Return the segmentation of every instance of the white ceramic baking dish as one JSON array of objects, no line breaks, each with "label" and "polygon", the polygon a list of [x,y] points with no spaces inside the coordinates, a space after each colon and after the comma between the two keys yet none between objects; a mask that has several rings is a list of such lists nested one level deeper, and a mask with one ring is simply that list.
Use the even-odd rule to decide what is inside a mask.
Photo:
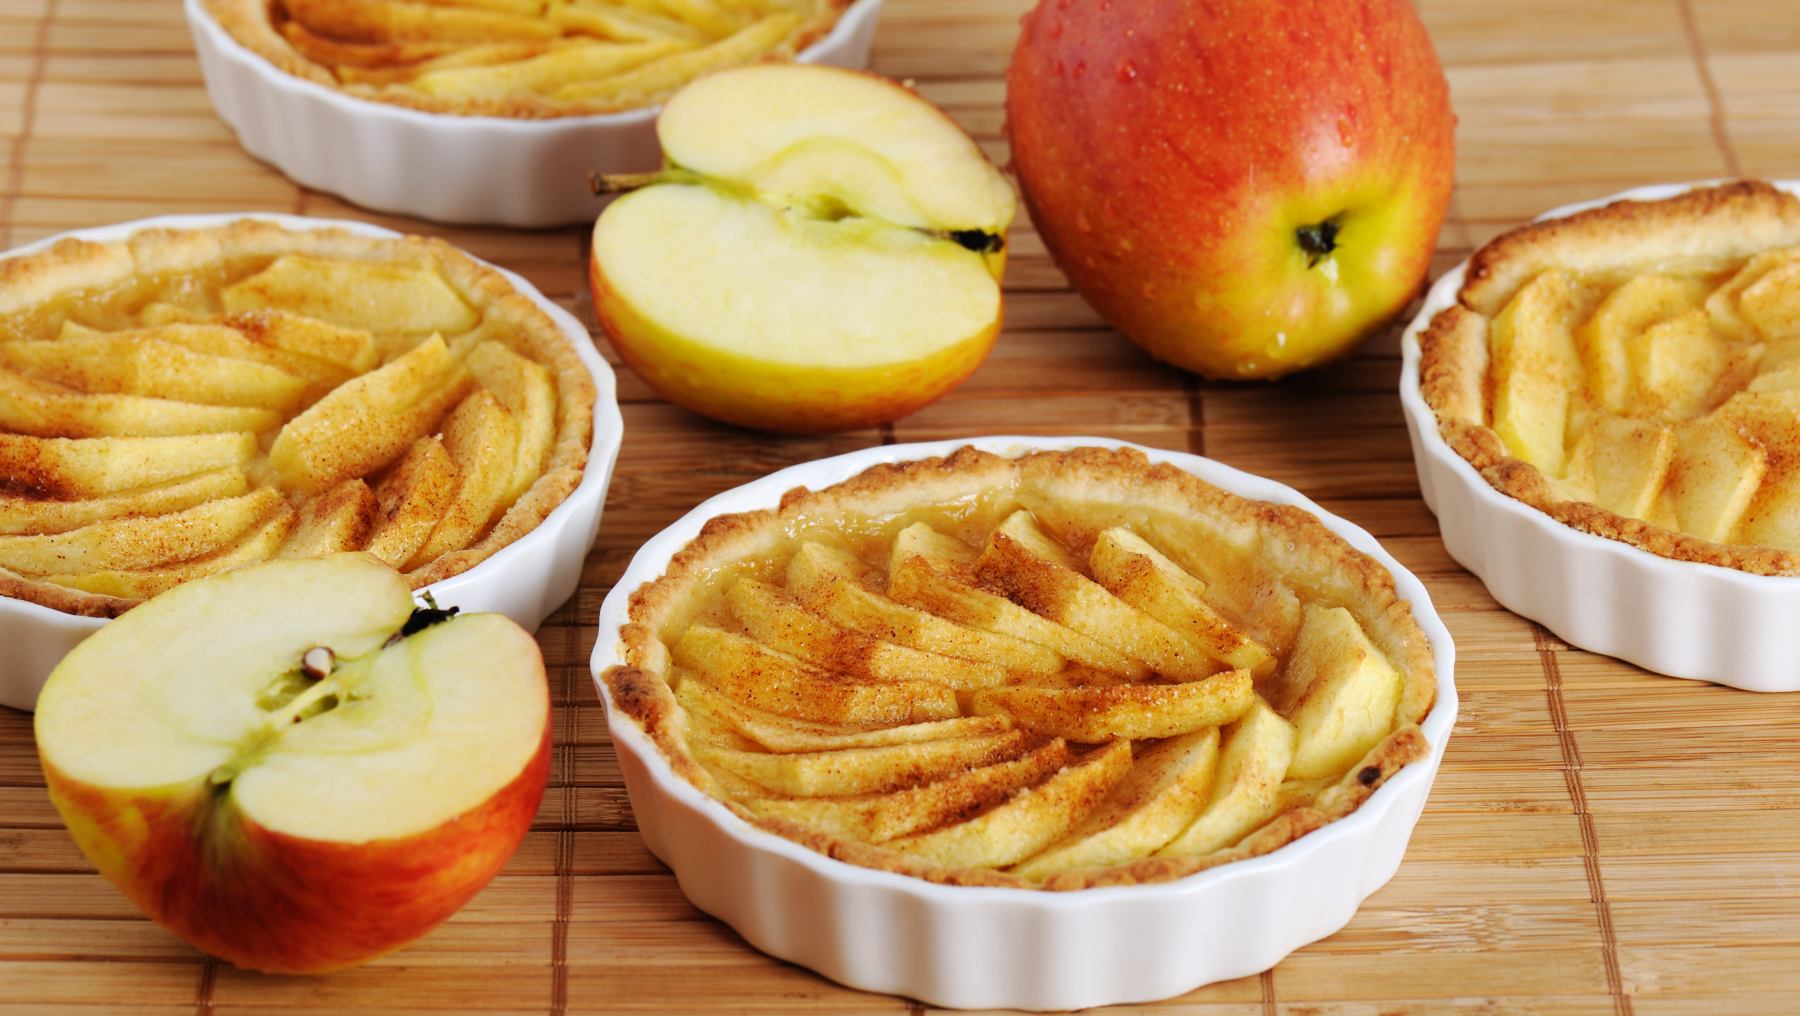
[{"label": "white ceramic baking dish", "polygon": [[[561,328],[593,377],[596,390],[593,439],[581,483],[534,530],[465,572],[426,587],[440,605],[504,613],[531,631],[575,592],[586,553],[596,537],[607,488],[620,446],[623,426],[617,403],[615,377],[580,322],[515,274],[491,265],[518,290],[538,304]],[[0,706],[30,710],[50,672],[68,651],[103,625],[105,620],[66,613],[24,600],[0,597]],[[243,218],[271,221],[291,230],[338,228],[374,236],[400,235],[365,223],[254,213],[161,217],[65,233],[0,255],[8,258],[35,252],[67,237],[113,242],[145,228],[212,228]]]},{"label": "white ceramic baking dish", "polygon": [[[1569,644],[1622,659],[1659,673],[1758,691],[1800,691],[1800,584],[1800,578],[1757,576],[1727,568],[1664,558],[1627,544],[1582,532],[1496,490],[1442,438],[1434,413],[1421,395],[1419,336],[1437,313],[1454,303],[1464,277],[1466,260],[1434,283],[1421,310],[1404,333],[1401,396],[1423,497],[1438,518],[1444,544],[1451,556],[1481,579],[1495,599],[1509,610],[1540,623]],[[1539,219],[1557,218],[1620,200],[1658,200],[1719,181],[1645,187],[1552,210]],[[1800,184],[1775,182],[1782,189],[1800,194]]]},{"label": "white ceramic baking dish", "polygon": [[708,500],[645,544],[602,605],[592,665],[639,829],[650,849],[672,869],[688,899],[764,951],[856,988],[909,996],[936,1005],[965,1008],[1065,1009],[1168,998],[1207,983],[1253,974],[1347,924],[1360,902],[1393,876],[1426,799],[1457,714],[1452,642],[1420,582],[1397,564],[1368,533],[1323,511],[1292,489],[1200,457],[1148,448],[1138,450],[1242,496],[1299,506],[1389,570],[1433,647],[1438,699],[1422,727],[1431,745],[1428,757],[1404,767],[1353,813],[1268,854],[1167,883],[1063,892],[943,885],[839,862],[751,825],[676,775],[642,729],[614,709],[600,673],[618,663],[619,637],[631,592],[658,575],[713,516],[774,506],[791,487],[828,487],[879,463],[944,455],[966,444],[1001,455],[1081,446],[1138,447],[1100,438],[983,438],[878,447],[788,468]]},{"label": "white ceramic baking dish", "polygon": [[[655,169],[662,161],[654,127],[659,106],[603,115],[535,120],[434,114],[358,98],[284,72],[237,41],[195,0],[185,0],[185,9],[210,100],[246,150],[307,187],[329,192],[365,207],[443,222],[542,227],[593,221],[601,206],[587,184],[590,171],[620,172]],[[801,52],[796,60],[859,69],[866,66],[883,0],[856,0],[827,35]]]}]

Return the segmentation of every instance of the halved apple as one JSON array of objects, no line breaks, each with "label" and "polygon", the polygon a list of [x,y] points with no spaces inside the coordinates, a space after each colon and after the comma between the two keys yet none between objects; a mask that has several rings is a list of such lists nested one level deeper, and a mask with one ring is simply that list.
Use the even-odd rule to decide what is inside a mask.
[{"label": "halved apple", "polygon": [[817,66],[762,64],[712,74],[688,86],[667,103],[657,125],[669,168],[647,180],[604,180],[609,189],[649,183],[613,202],[595,224],[591,270],[597,314],[616,349],[658,394],[703,414],[738,424],[785,431],[838,431],[895,419],[937,399],[975,369],[998,335],[1003,239],[1014,213],[1013,193],[978,148],[949,118],[906,88],[874,76]]},{"label": "halved apple", "polygon": [[38,701],[34,730],[51,797],[87,858],[155,921],[206,951],[240,966],[268,971],[307,972],[349,967],[411,941],[457,910],[492,877],[524,837],[547,782],[551,741],[549,703],[541,656],[531,636],[501,615],[416,611],[405,580],[372,558],[355,554],[267,563],[180,585],[112,622],[77,647],[54,671]]}]

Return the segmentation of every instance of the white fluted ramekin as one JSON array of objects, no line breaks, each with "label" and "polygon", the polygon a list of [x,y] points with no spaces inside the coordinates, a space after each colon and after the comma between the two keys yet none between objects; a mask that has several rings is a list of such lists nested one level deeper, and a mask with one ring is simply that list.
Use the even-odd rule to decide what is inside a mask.
[{"label": "white fluted ramekin", "polygon": [[[1422,585],[1360,528],[1326,513],[1292,489],[1200,457],[1096,438],[988,437],[879,447],[791,467],[708,500],[645,544],[602,605],[592,666],[640,831],[648,847],[672,869],[690,902],[729,924],[755,947],[855,988],[909,996],[937,1006],[1061,1009],[1163,999],[1205,984],[1264,971],[1301,946],[1332,934],[1349,921],[1359,903],[1393,876],[1427,797],[1457,713],[1452,644]],[[1398,771],[1356,811],[1261,857],[1236,862],[1167,883],[1058,892],[1008,888],[948,886],[837,861],[751,825],[679,777],[643,730],[614,708],[601,673],[620,662],[619,639],[632,591],[663,574],[672,558],[715,515],[772,507],[794,486],[828,487],[875,465],[947,454],[966,444],[1001,455],[1084,446],[1131,447],[1245,497],[1299,506],[1388,569],[1432,646],[1438,681],[1436,702],[1423,724],[1430,754]]]},{"label": "white fluted ramekin", "polygon": [[[1403,362],[1400,391],[1422,493],[1437,518],[1448,553],[1483,581],[1491,595],[1509,610],[1540,623],[1571,645],[1625,660],[1657,673],[1756,691],[1800,691],[1800,584],[1800,578],[1759,576],[1723,567],[1664,558],[1630,545],[1579,531],[1494,488],[1442,438],[1435,415],[1420,391],[1420,335],[1437,313],[1455,303],[1467,261],[1440,277],[1402,338]],[[1620,200],[1658,201],[1717,181],[1644,187],[1552,210],[1539,219],[1558,218]],[[1800,183],[1774,182],[1782,190],[1800,193]]]},{"label": "white fluted ramekin", "polygon": [[[468,570],[426,587],[440,605],[503,613],[531,631],[576,591],[584,558],[596,538],[606,492],[621,443],[623,424],[617,403],[615,377],[580,322],[516,274],[481,261],[497,271],[521,293],[532,299],[556,322],[592,376],[596,391],[592,441],[581,482],[537,527]],[[31,710],[49,673],[74,646],[104,625],[106,620],[62,612],[28,601],[0,596],[0,706]],[[247,218],[272,222],[291,230],[335,228],[373,236],[398,236],[392,231],[364,223],[257,213],[166,216],[65,233],[4,253],[5,259],[36,252],[68,236],[100,242],[119,241],[145,228],[206,229]]]},{"label": "white fluted ramekin", "polygon": [[[620,172],[655,169],[662,161],[654,125],[660,106],[592,116],[539,119],[434,114],[359,98],[285,72],[237,41],[195,0],[185,0],[185,9],[211,103],[247,151],[307,187],[332,193],[363,207],[450,223],[491,224],[531,228],[591,222],[601,209],[587,182],[590,171]],[[860,69],[867,64],[882,0],[855,0],[825,37],[798,53],[797,61]]]}]

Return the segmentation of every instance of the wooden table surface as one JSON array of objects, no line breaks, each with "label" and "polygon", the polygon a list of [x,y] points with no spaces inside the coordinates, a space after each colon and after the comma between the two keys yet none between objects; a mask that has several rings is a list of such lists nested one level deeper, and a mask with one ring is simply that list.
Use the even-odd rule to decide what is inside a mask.
[{"label": "wooden table surface", "polygon": [[[620,367],[626,435],[599,539],[578,592],[539,632],[558,706],[553,782],[533,831],[506,871],[462,913],[416,945],[357,971],[311,979],[249,975],[207,959],[146,921],[86,864],[56,820],[34,758],[29,715],[0,709],[0,1013],[349,1011],[924,1011],[916,1002],[854,992],[761,954],[691,906],[639,840],[586,665],[599,603],[639,543],[707,496],[794,462],[882,443],[1004,432],[1101,435],[1198,452],[1290,484],[1371,531],[1425,581],[1457,640],[1462,719],[1403,866],[1346,929],[1259,976],[1207,987],[1152,1009],[1165,1013],[1584,1012],[1793,1012],[1800,1001],[1800,695],[1763,696],[1660,678],[1568,646],[1500,608],[1445,553],[1418,491],[1395,390],[1400,361],[1393,331],[1339,367],[1272,386],[1207,384],[1154,364],[1098,321],[1021,223],[1014,231],[1005,332],[991,358],[958,392],[892,427],[820,438],[769,437],[714,425],[661,402]],[[1653,182],[1745,175],[1800,177],[1800,5],[1783,0],[1419,0],[1447,70],[1459,119],[1458,188],[1435,266],[1440,272],[1487,238],[1553,205]],[[254,209],[362,219],[445,237],[521,273],[591,323],[583,287],[584,229],[538,232],[447,228],[367,213],[293,184],[243,153],[208,106],[179,5],[171,0],[0,0],[0,249],[68,229],[167,213]],[[873,63],[948,109],[1003,164],[1001,77],[1026,0],[888,0]]]}]

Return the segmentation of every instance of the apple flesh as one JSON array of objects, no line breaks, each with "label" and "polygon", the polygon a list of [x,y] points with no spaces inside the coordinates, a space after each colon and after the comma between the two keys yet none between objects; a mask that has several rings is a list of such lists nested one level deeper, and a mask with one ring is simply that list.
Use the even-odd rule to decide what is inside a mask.
[{"label": "apple flesh", "polygon": [[598,317],[615,350],[661,396],[705,415],[745,426],[798,433],[860,428],[899,418],[942,396],[980,365],[999,333],[1004,236],[1015,209],[1011,190],[973,142],[947,116],[909,91],[879,77],[825,67],[759,64],[702,78],[669,100],[657,124],[668,168],[642,179],[602,178],[605,189],[632,189],[607,207],[594,228],[590,274]]},{"label": "apple flesh", "polygon": [[547,782],[552,729],[542,661],[533,638],[502,615],[416,610],[404,578],[369,556],[345,553],[324,558],[273,561],[176,587],[127,613],[78,646],[55,670],[40,697],[34,726],[51,798],[87,858],[153,919],[201,949],[238,966],[272,972],[315,972],[352,966],[417,938],[460,908],[499,870],[528,830]]},{"label": "apple flesh", "polygon": [[1426,271],[1452,186],[1454,122],[1443,73],[1420,20],[1406,0],[1357,0],[1299,5],[1249,0],[1178,0],[1154,4],[1045,1],[1026,17],[1007,77],[1006,118],[1016,174],[1034,224],[1070,282],[1112,325],[1160,359],[1214,378],[1274,377],[1331,359],[1387,323],[1415,293]]}]

